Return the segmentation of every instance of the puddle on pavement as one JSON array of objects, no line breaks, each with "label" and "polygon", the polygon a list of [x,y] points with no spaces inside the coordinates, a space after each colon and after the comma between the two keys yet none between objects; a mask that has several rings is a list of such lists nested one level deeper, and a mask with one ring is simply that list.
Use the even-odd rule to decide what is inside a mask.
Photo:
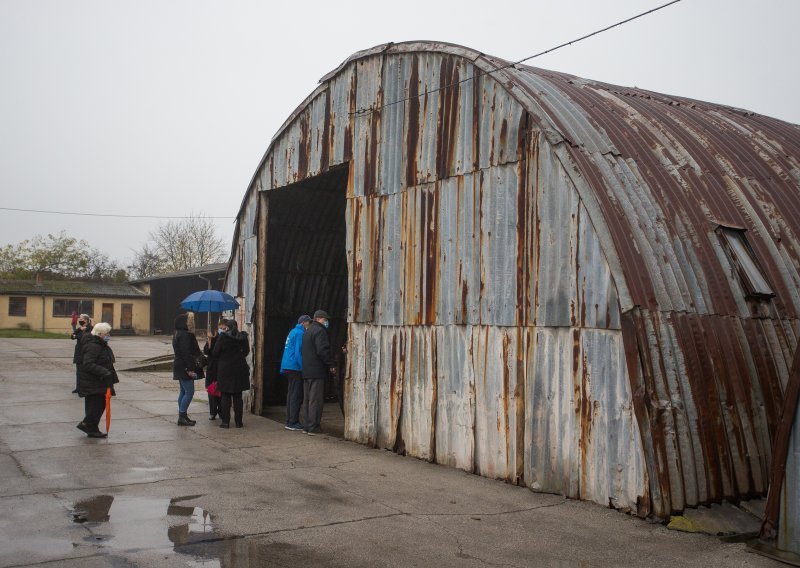
[{"label": "puddle on pavement", "polygon": [[108,495],[101,495],[76,502],[69,509],[73,524],[84,526],[88,530],[81,544],[105,549],[111,554],[145,552],[151,552],[179,554],[186,557],[187,566],[209,568],[255,567],[264,565],[268,558],[274,559],[275,552],[285,552],[288,545],[258,543],[246,538],[224,537],[215,531],[212,515],[204,509],[181,503],[202,497],[202,495],[194,495],[171,499],[136,497],[116,497]]},{"label": "puddle on pavement", "polygon": [[144,550],[172,550],[176,547],[219,537],[214,532],[211,514],[201,508],[181,505],[182,499],[166,499],[135,497],[116,497],[108,495],[101,495],[76,502],[70,509],[73,523],[84,525],[89,530],[83,541],[116,552],[132,552]]}]

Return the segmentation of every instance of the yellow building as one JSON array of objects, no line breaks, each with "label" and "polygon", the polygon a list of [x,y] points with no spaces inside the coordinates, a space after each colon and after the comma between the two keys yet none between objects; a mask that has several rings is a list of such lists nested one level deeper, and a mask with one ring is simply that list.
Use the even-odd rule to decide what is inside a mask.
[{"label": "yellow building", "polygon": [[114,283],[62,281],[0,280],[0,328],[7,329],[20,327],[65,334],[72,333],[71,320],[73,311],[90,315],[95,323],[103,321],[110,324],[116,333],[145,335],[150,333],[150,299],[148,291],[128,283]]}]

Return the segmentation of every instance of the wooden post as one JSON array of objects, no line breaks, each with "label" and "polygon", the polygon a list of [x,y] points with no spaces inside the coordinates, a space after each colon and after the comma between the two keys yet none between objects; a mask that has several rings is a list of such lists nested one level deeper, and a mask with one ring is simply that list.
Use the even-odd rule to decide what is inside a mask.
[{"label": "wooden post", "polygon": [[254,344],[255,353],[253,355],[254,369],[253,373],[254,391],[253,412],[259,415],[263,412],[264,396],[264,348],[266,320],[266,264],[268,209],[268,198],[266,192],[259,192],[258,215],[257,250],[256,261],[257,265],[256,276],[253,328],[255,333]]}]

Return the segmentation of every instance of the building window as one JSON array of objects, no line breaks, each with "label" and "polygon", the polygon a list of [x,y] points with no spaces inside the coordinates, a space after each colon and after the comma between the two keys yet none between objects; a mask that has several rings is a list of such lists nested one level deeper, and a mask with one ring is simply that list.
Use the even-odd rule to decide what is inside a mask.
[{"label": "building window", "polygon": [[8,315],[16,317],[26,317],[27,301],[27,297],[9,297],[9,306]]},{"label": "building window", "polygon": [[771,297],[775,295],[757,258],[745,235],[746,230],[742,229],[719,226],[718,232],[724,249],[741,282],[747,296],[758,297]]},{"label": "building window", "polygon": [[57,298],[53,300],[53,317],[71,317],[73,310],[79,314],[86,314],[91,317],[94,317],[93,310],[94,301],[92,300],[79,299],[75,300],[71,299],[61,299]]}]

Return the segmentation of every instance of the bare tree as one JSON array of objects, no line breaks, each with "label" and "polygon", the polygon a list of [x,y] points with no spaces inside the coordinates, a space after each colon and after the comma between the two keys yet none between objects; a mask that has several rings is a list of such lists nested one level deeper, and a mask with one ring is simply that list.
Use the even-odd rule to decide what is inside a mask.
[{"label": "bare tree", "polygon": [[134,257],[132,263],[128,266],[128,270],[132,277],[136,279],[141,279],[165,272],[164,264],[150,245],[146,243],[139,250],[134,252]]},{"label": "bare tree", "polygon": [[216,228],[212,220],[201,215],[195,214],[187,218],[160,223],[156,230],[149,233],[149,240],[134,255],[134,260],[129,269],[137,278],[144,278],[160,273],[178,271],[223,261],[225,257],[225,242],[216,233]]}]

